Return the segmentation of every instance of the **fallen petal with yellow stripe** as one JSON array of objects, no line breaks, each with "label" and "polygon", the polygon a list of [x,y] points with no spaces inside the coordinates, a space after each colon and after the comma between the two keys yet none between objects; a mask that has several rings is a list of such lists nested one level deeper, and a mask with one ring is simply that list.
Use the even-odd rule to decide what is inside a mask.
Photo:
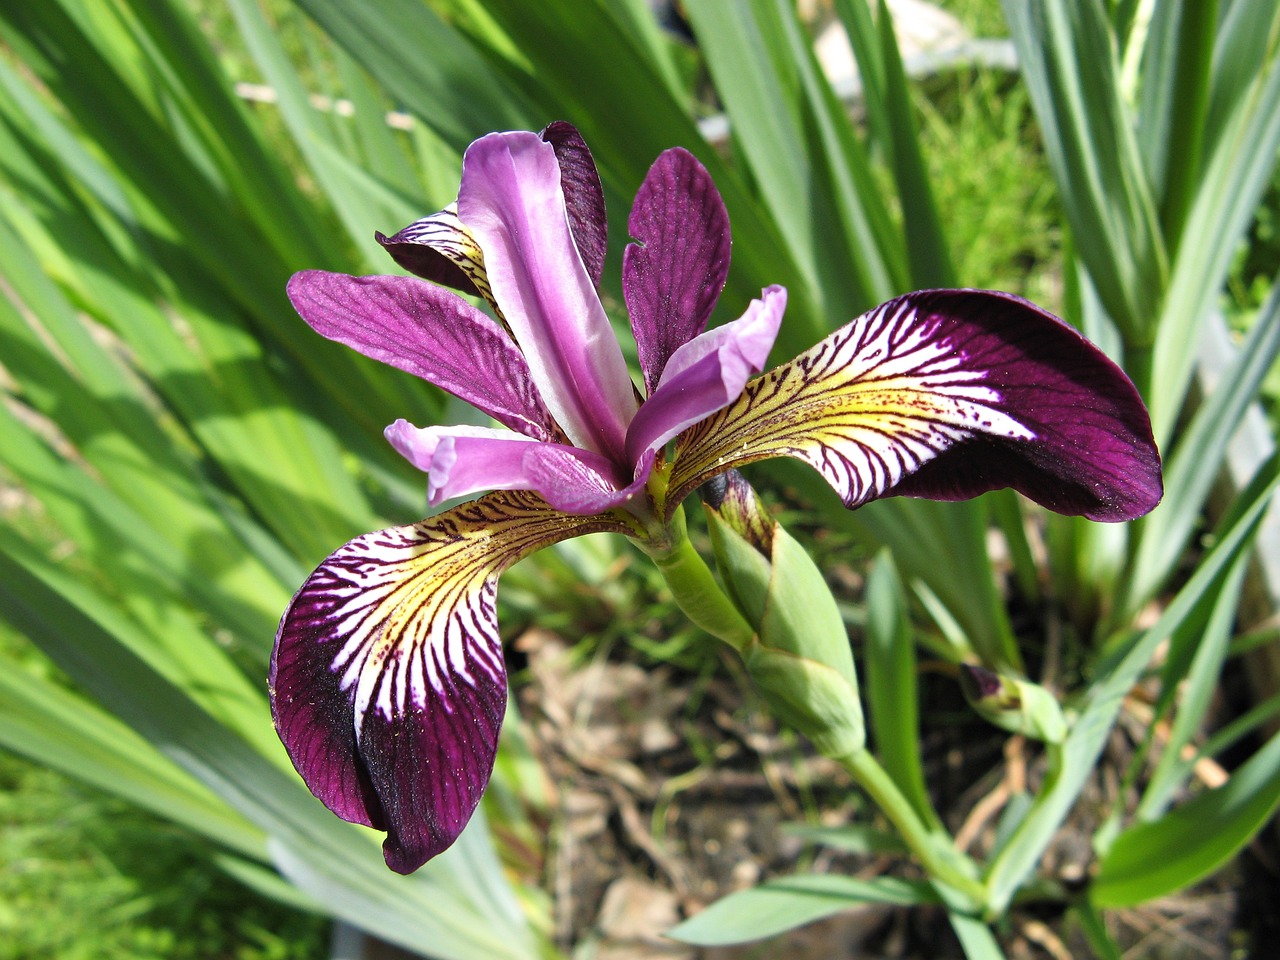
[{"label": "fallen petal with yellow stripe", "polygon": [[[954,500],[1009,486],[1058,512],[1114,522],[1146,514],[1162,497],[1160,463],[1142,400],[1121,370],[1065,323],[1018,297],[982,291],[942,290],[906,294],[858,318],[793,360],[759,377],[782,320],[787,292],[770,286],[733,322],[705,330],[729,270],[728,214],[708,174],[690,153],[674,148],[655,160],[631,211],[622,285],[641,366],[639,387],[632,380],[598,294],[606,232],[600,177],[577,130],[560,122],[541,133],[490,134],[467,149],[457,204],[379,241],[413,277],[358,277],[308,270],[291,279],[288,293],[301,316],[320,334],[436,384],[487,413],[500,427],[390,425],[386,438],[428,476],[430,501],[495,491],[417,524],[367,534],[338,549],[307,579],[281,620],[271,667],[272,710],[281,739],[308,787],[340,817],[386,831],[385,856],[393,870],[409,873],[450,845],[468,821],[491,775],[507,693],[495,602],[498,574],[521,557],[565,538],[606,530],[630,536],[657,557],[671,541],[681,501],[698,486],[731,468],[772,457],[796,457],[818,470],[850,508],[892,494]],[[486,299],[492,318],[438,283]]]}]

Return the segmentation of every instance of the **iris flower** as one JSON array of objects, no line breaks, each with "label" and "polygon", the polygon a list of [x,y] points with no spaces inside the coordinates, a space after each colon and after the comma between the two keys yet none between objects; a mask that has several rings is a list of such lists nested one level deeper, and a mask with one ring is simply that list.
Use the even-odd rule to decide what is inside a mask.
[{"label": "iris flower", "polygon": [[[1055,511],[1103,520],[1125,520],[1149,511],[1162,495],[1158,461],[1146,412],[1126,375],[1070,327],[1021,298],[987,291],[935,290],[903,295],[854,320],[791,361],[759,377],[782,320],[787,292],[771,285],[734,321],[705,330],[727,276],[731,239],[726,209],[706,170],[685,149],[669,149],[655,161],[634,200],[622,268],[623,290],[643,377],[643,390],[634,384],[598,293],[607,236],[602,189],[590,152],[574,127],[557,122],[539,134],[516,132],[485,135],[466,150],[457,204],[378,241],[414,276],[351,276],[308,270],[291,278],[288,294],[303,319],[322,335],[431,382],[486,413],[499,427],[418,427],[400,419],[385,431],[394,447],[428,476],[429,502],[491,491],[420,522],[363,535],[336,550],[304,583],[281,619],[270,674],[273,715],[284,745],[310,790],[339,817],[386,831],[384,854],[391,869],[408,874],[452,844],[470,818],[490,777],[506,702],[506,678],[495,603],[498,575],[521,557],[564,539],[598,531],[620,532],[659,556],[682,531],[680,503],[691,491],[724,471],[767,458],[791,456],[815,467],[850,508],[890,494],[955,500],[1010,486]],[[489,302],[495,320],[446,285]]]}]

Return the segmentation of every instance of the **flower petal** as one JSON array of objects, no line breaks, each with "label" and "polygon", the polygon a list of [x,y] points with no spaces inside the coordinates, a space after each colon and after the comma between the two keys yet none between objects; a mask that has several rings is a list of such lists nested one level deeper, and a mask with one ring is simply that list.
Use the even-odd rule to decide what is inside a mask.
[{"label": "flower petal", "polygon": [[636,408],[634,390],[619,346],[575,243],[567,217],[554,148],[531,133],[491,134],[471,144],[465,156],[458,204],[460,216],[482,247],[491,288],[525,356],[544,402],[573,443],[622,462],[625,428]]},{"label": "flower petal", "polygon": [[313,793],[341,818],[388,831],[383,850],[390,868],[410,873],[453,842],[471,816],[491,773],[506,699],[505,672],[494,607],[498,574],[531,551],[569,537],[620,527],[607,517],[566,517],[530,494],[496,493],[420,523],[367,534],[348,543],[326,559],[301,588],[282,619],[271,664],[270,685],[275,725],[295,766]]},{"label": "flower petal", "polygon": [[786,290],[778,286],[772,286],[763,291],[761,299],[754,300],[742,318],[706,332],[678,348],[672,355],[657,386],[631,423],[627,438],[627,455],[633,463],[646,451],[656,450],[677,434],[722,408],[740,395],[748,380],[763,368],[778,332],[786,303]]},{"label": "flower petal", "polygon": [[288,295],[300,315],[321,335],[344,344],[365,355],[415,375],[468,402],[506,426],[530,437],[546,441],[559,436],[559,431],[543,403],[521,352],[489,319],[457,295],[412,278],[389,276],[358,277],[313,270],[296,273],[288,283]]},{"label": "flower petal", "polygon": [[411,273],[470,295],[480,295],[492,304],[493,300],[486,276],[480,247],[458,218],[455,203],[443,210],[414,222],[390,237],[375,231],[375,238],[399,266]]},{"label": "flower petal", "polygon": [[530,490],[539,493],[551,506],[566,513],[581,515],[599,513],[627,502],[639,488],[634,478],[618,476],[614,464],[600,455],[563,444],[537,442],[506,430],[463,426],[417,428],[401,418],[386,429],[386,437],[403,456],[429,475],[428,503],[435,506],[447,499],[486,490]]},{"label": "flower petal", "polygon": [[593,284],[598,288],[601,280],[607,245],[607,222],[603,190],[594,160],[582,136],[574,126],[564,121],[556,121],[544,128],[538,136],[553,146],[560,170],[561,184],[570,226],[579,252]]},{"label": "flower petal", "polygon": [[663,152],[651,167],[634,200],[628,223],[628,231],[636,241],[624,251],[623,289],[648,393],[652,394],[669,358],[677,349],[703,331],[726,281],[730,260],[730,227],[726,208],[709,174],[691,153],[678,147]]},{"label": "flower petal", "polygon": [[749,384],[739,400],[683,434],[672,479],[673,501],[723,469],[770,457],[791,455],[816,467],[851,508],[878,497],[896,494],[958,500],[1009,485],[1054,511],[1101,520],[1127,520],[1152,510],[1162,495],[1160,465],[1147,414],[1133,385],[1118,367],[1068,325],[1024,300],[1010,295],[978,291],[944,290],[912,293],[878,307],[783,366]]}]

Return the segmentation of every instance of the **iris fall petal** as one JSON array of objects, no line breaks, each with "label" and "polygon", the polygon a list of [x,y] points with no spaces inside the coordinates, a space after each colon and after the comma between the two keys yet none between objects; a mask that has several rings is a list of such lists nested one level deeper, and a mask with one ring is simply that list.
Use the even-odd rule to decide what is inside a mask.
[{"label": "iris fall petal", "polygon": [[892,300],[849,324],[793,360],[749,384],[738,400],[683,434],[671,485],[676,498],[722,470],[769,457],[790,456],[813,465],[851,508],[887,494],[962,500],[992,489],[1010,486],[1056,511],[1101,520],[1129,519],[1150,511],[1162,496],[1160,465],[1146,412],[1133,385],[1118,367],[1068,325],[1026,301],[1010,295],[980,291],[921,291]]},{"label": "iris fall petal", "polygon": [[502,492],[473,501],[422,522],[363,535],[335,551],[304,583],[282,618],[272,659],[270,681],[273,716],[282,741],[306,784],[326,806],[345,819],[388,831],[384,851],[389,867],[408,874],[451,844],[472,814],[491,773],[506,700],[505,671],[496,620],[496,586],[499,573],[527,553],[571,536],[623,528],[611,517],[577,517],[552,509],[533,494]]}]

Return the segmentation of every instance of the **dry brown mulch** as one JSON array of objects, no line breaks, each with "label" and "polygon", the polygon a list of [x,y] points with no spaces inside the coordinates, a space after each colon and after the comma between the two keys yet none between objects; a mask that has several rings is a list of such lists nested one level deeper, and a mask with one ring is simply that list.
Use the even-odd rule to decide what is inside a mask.
[{"label": "dry brown mulch", "polygon": [[[761,713],[728,659],[700,676],[617,647],[584,664],[563,638],[534,629],[516,641],[516,653],[528,663],[524,682],[514,691],[527,737],[548,775],[549,808],[541,813],[547,837],[541,861],[528,864],[552,896],[556,937],[560,947],[604,960],[736,960],[781,957],[791,960],[844,960],[848,958],[947,958],[963,956],[943,913],[930,909],[859,908],[761,943],[711,949],[691,948],[665,939],[662,932],[730,892],[797,871],[832,871],[867,877],[885,873],[919,876],[901,857],[845,854],[811,846],[781,829],[787,823],[841,824],[875,817],[845,773]],[[1113,933],[1126,948],[1125,957],[1201,960],[1249,956],[1249,942],[1276,944],[1262,929],[1278,922],[1276,849],[1270,833],[1259,849],[1193,892],[1107,916]],[[1037,752],[972,718],[949,679],[925,673],[925,760],[939,809],[962,811],[949,826],[979,854],[992,842],[998,814],[1012,784],[1035,788],[1042,771]],[[1116,733],[1089,789],[1042,864],[1047,873],[1069,883],[1085,878],[1092,858],[1088,839],[1111,804],[1134,745],[1123,725]],[[1008,957],[1062,959],[1091,955],[1059,905],[1044,904],[1018,909],[999,933]]]}]

